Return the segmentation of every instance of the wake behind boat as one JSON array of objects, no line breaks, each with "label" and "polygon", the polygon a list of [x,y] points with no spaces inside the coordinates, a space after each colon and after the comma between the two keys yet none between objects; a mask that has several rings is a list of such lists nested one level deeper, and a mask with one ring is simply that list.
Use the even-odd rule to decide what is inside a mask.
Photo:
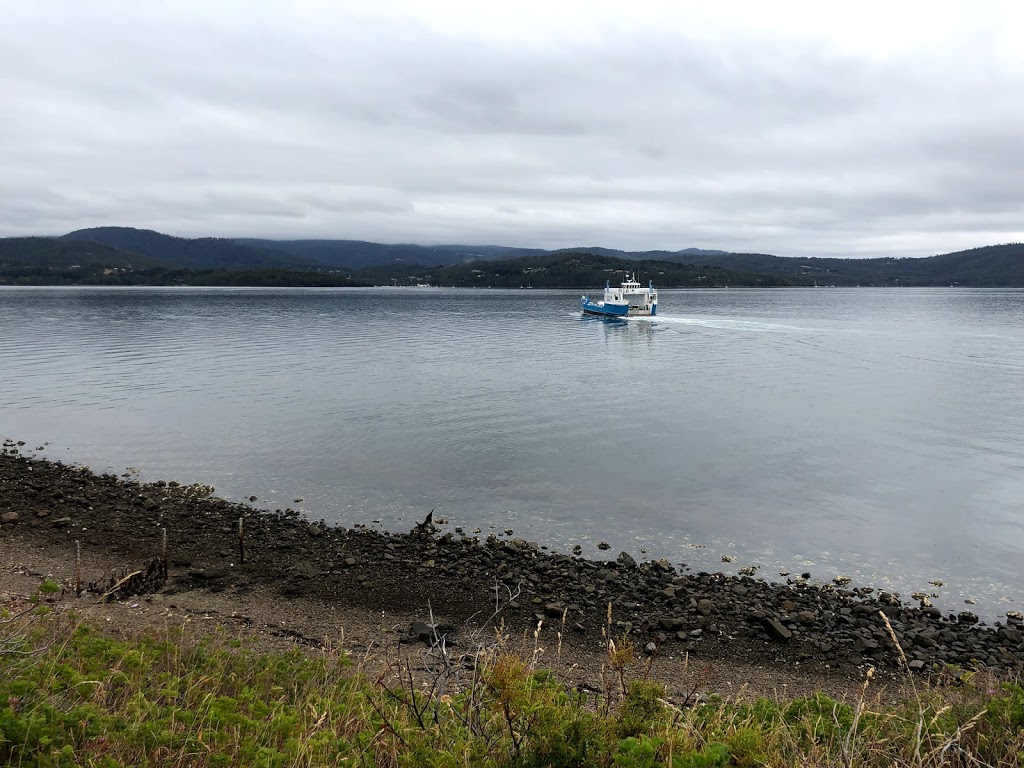
[{"label": "wake behind boat", "polygon": [[581,297],[581,309],[584,314],[617,318],[623,318],[635,316],[655,316],[657,312],[657,293],[651,280],[648,287],[642,287],[636,280],[634,275],[627,274],[626,279],[618,288],[612,288],[607,280],[602,301],[592,301],[587,294]]}]

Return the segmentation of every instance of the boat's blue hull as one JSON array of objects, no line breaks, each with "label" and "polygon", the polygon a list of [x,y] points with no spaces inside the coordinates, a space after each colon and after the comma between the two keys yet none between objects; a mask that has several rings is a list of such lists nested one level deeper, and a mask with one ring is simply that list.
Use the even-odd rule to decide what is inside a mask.
[{"label": "boat's blue hull", "polygon": [[629,309],[628,305],[619,305],[621,306],[602,304],[592,302],[585,298],[581,300],[581,308],[583,313],[592,315],[619,318],[627,318]]}]

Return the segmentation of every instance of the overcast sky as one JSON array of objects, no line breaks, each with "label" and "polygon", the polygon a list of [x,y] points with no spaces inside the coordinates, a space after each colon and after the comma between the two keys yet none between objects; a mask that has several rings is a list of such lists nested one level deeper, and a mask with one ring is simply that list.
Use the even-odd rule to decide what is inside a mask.
[{"label": "overcast sky", "polygon": [[1024,2],[723,2],[694,4],[635,0],[344,2],[0,0],[0,235],[54,234],[99,224],[145,227],[176,235],[367,239],[381,242],[484,243],[542,247],[593,245],[631,249],[703,247],[794,256],[921,256],[1024,238]]}]

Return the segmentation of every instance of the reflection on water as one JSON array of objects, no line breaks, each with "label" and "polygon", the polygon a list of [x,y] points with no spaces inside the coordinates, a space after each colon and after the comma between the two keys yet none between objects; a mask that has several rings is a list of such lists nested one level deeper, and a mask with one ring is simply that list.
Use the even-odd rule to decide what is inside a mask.
[{"label": "reflection on water", "polygon": [[603,318],[581,314],[579,322],[597,334],[605,343],[629,345],[636,344],[644,344],[648,345],[652,342],[656,326],[651,320],[644,318],[619,319],[615,318]]},{"label": "reflection on water", "polygon": [[406,528],[432,507],[455,524],[504,530],[564,548],[582,541],[594,557],[596,540],[708,570],[760,565],[759,576],[806,569],[823,578],[842,573],[861,582],[911,591],[945,580],[938,604],[955,609],[969,596],[996,613],[1021,604],[1024,525],[1018,505],[1024,496],[1024,292],[990,290],[791,290],[661,291],[661,316],[615,321],[580,316],[577,292],[248,289],[0,289],[0,409],[3,434],[51,446],[46,454],[103,468],[141,467],[144,477],[210,482],[229,498],[256,495],[281,508],[300,495],[313,518]]}]

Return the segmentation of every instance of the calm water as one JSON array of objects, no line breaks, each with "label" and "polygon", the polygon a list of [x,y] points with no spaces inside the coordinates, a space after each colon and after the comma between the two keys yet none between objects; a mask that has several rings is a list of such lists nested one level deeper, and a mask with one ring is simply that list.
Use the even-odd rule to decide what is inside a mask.
[{"label": "calm water", "polygon": [[119,472],[137,466],[142,478],[208,482],[229,499],[256,495],[270,507],[298,506],[313,518],[405,530],[432,508],[453,525],[503,530],[562,549],[580,542],[591,556],[602,538],[614,547],[714,571],[758,564],[762,577],[807,570],[821,580],[844,573],[863,585],[939,592],[938,606],[958,611],[967,597],[978,599],[978,611],[993,617],[1024,602],[1024,290],[735,290],[662,292],[661,318],[614,324],[578,316],[576,291],[141,289],[7,289],[0,289],[0,433],[35,445],[50,442],[42,455]]}]

